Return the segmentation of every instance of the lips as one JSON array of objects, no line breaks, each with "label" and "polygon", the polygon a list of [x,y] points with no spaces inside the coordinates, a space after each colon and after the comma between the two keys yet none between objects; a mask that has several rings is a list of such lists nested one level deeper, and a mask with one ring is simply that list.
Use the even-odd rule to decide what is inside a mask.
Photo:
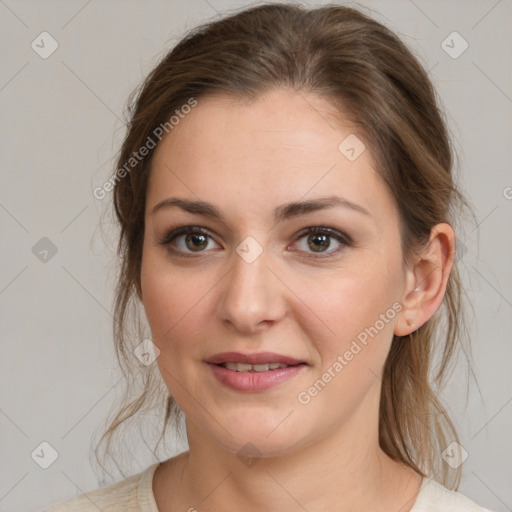
[{"label": "lips", "polygon": [[270,352],[263,352],[247,354],[236,352],[225,352],[216,354],[208,358],[206,362],[213,364],[222,365],[226,363],[235,363],[249,365],[277,364],[291,366],[297,365],[306,362],[287,356]]},{"label": "lips", "polygon": [[[208,365],[217,381],[226,387],[239,392],[246,392],[250,393],[263,392],[284,384],[306,371],[307,365],[303,363],[296,364],[289,366],[285,364],[276,369],[256,369],[261,366],[271,366],[266,364],[256,365],[253,366],[245,363],[228,363],[218,364],[210,363]],[[237,369],[233,370],[226,366],[236,365]],[[247,367],[251,368],[249,370],[245,369]],[[242,367],[242,369],[237,368]]]},{"label": "lips", "polygon": [[282,368],[287,368],[290,366],[285,364],[279,363],[266,363],[253,365],[245,363],[222,363],[220,366],[227,368],[228,370],[240,372],[263,372],[270,371]]},{"label": "lips", "polygon": [[268,352],[251,353],[231,352],[217,353],[204,361],[209,364],[215,378],[225,386],[237,391],[246,392],[261,392],[282,384],[303,372],[308,364],[304,361],[285,355]]}]

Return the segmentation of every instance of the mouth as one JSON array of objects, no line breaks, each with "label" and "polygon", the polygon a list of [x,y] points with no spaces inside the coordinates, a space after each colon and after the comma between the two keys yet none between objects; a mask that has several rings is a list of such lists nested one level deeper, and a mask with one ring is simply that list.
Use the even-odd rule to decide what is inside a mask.
[{"label": "mouth", "polygon": [[284,355],[267,352],[254,353],[224,352],[210,357],[206,362],[211,369],[214,376],[222,385],[239,392],[262,392],[283,384],[306,371],[304,367],[309,366],[306,362]]},{"label": "mouth", "polygon": [[290,365],[282,363],[269,363],[255,364],[239,363],[227,362],[225,363],[216,364],[216,366],[220,366],[232,371],[247,373],[260,373],[292,367],[301,365],[305,365],[307,363],[299,363]]},{"label": "mouth", "polygon": [[271,352],[245,353],[239,352],[224,352],[210,356],[205,362],[223,366],[234,371],[268,371],[290,366],[294,366],[300,364],[306,364],[305,361],[288,356]]}]

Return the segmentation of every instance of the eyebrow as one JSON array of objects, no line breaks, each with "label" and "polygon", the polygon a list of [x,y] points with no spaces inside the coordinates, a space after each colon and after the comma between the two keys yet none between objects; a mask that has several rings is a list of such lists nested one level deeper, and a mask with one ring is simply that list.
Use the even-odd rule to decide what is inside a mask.
[{"label": "eyebrow", "polygon": [[[334,207],[344,207],[365,215],[371,216],[368,210],[358,204],[338,196],[330,196],[310,200],[287,203],[275,208],[274,213],[274,219],[276,223],[312,212]],[[191,200],[175,197],[170,197],[160,202],[153,207],[152,211],[152,215],[161,210],[172,207],[178,207],[190,213],[201,215],[215,219],[222,220],[222,215],[218,209],[210,203],[199,200]]]}]

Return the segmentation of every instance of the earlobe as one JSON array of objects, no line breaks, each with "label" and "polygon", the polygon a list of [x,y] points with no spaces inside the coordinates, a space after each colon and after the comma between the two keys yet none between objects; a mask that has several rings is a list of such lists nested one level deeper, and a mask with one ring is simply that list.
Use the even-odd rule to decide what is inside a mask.
[{"label": "earlobe", "polygon": [[419,287],[415,285],[417,280],[415,273],[415,264],[413,268],[407,271],[404,290],[404,296],[401,302],[402,308],[396,319],[394,330],[394,334],[399,337],[406,336],[417,329],[414,327],[415,321],[415,311],[418,309],[414,299],[418,299],[414,294],[419,291]]},{"label": "earlobe", "polygon": [[402,303],[403,309],[397,317],[394,332],[395,336],[405,336],[417,330],[433,316],[440,306],[444,297],[448,280],[455,260],[455,235],[452,227],[446,223],[441,223],[433,227],[428,242],[417,255],[412,268],[407,270],[406,280]]}]

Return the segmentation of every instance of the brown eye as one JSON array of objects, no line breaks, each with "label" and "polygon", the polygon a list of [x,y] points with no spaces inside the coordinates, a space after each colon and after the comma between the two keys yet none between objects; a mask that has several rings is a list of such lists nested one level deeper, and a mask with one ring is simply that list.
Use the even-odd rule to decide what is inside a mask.
[{"label": "brown eye", "polygon": [[332,228],[317,226],[308,228],[299,234],[294,250],[300,251],[310,255],[315,252],[320,257],[328,257],[336,254],[341,250],[352,245],[352,241],[349,236]]},{"label": "brown eye", "polygon": [[188,249],[196,252],[202,250],[207,247],[208,243],[208,238],[206,235],[193,233],[186,235],[185,239],[185,243]]},{"label": "brown eye", "polygon": [[330,238],[328,235],[312,234],[307,237],[307,243],[309,247],[314,252],[322,252],[328,249],[331,244]]},{"label": "brown eye", "polygon": [[193,253],[199,254],[206,251],[208,249],[216,249],[221,248],[208,233],[201,228],[193,226],[186,226],[178,228],[167,233],[159,243],[164,246],[168,246],[169,251],[178,255],[189,255]]}]

